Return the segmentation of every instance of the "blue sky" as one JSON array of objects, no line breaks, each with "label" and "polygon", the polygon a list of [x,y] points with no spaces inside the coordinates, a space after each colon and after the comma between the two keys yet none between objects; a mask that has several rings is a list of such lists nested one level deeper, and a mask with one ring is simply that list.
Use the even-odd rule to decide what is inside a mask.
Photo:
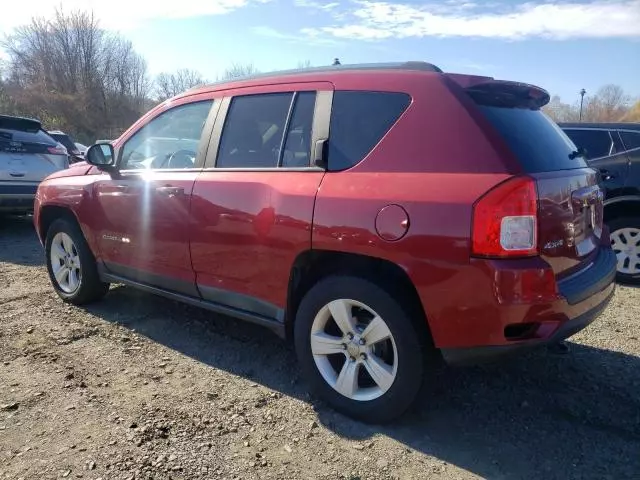
[{"label": "blue sky", "polygon": [[[408,60],[427,60],[448,71],[479,74],[539,84],[568,102],[575,101],[581,88],[590,92],[607,83],[619,83],[631,96],[640,97],[640,0],[575,0],[556,2],[540,1],[368,0],[159,0],[149,3],[138,0],[64,0],[58,3],[66,10],[76,9],[93,10],[105,28],[118,31],[132,41],[137,51],[146,57],[151,74],[185,68],[196,69],[212,80],[233,63],[252,64],[261,71],[293,68],[300,62],[309,61],[313,66],[329,64],[336,56],[344,63]],[[0,17],[0,31],[5,34],[34,15],[48,16],[55,6],[46,0],[33,0],[16,4],[13,13]]]}]

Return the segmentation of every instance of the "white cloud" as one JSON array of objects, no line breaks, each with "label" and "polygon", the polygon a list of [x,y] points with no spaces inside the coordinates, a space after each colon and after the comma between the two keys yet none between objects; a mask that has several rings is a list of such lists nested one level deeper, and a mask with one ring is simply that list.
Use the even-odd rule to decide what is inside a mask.
[{"label": "white cloud", "polygon": [[335,9],[340,6],[340,2],[322,2],[314,0],[294,0],[293,2],[295,6],[327,11]]},{"label": "white cloud", "polygon": [[299,33],[293,34],[285,33],[268,26],[255,26],[250,28],[251,32],[260,36],[296,43],[304,42],[308,46],[338,46],[341,42],[333,38],[327,38],[327,34],[320,34],[316,30],[310,29],[301,29]]},{"label": "white cloud", "polygon": [[246,6],[250,3],[265,3],[271,0],[156,0],[149,3],[138,0],[62,0],[58,3],[48,0],[10,1],[12,7],[0,16],[0,33],[8,33],[15,27],[29,23],[32,17],[37,16],[48,18],[52,17],[56,8],[61,8],[67,13],[75,10],[88,11],[93,11],[102,26],[109,29],[120,30],[134,28],[142,22],[157,19],[174,19],[226,14]]},{"label": "white cloud", "polygon": [[372,0],[359,0],[345,18],[344,10],[339,18],[333,18],[337,23],[331,26],[309,29],[305,32],[316,35],[327,34],[340,38],[351,38],[367,40],[379,40],[391,38],[426,37],[476,37],[510,39],[520,39],[536,37],[562,40],[572,38],[612,38],[617,37],[640,38],[640,0],[596,0],[580,3],[576,2],[552,3],[530,2],[515,6],[491,3],[491,10],[487,11],[488,4],[466,2],[456,3],[449,1],[427,4],[420,6]]}]

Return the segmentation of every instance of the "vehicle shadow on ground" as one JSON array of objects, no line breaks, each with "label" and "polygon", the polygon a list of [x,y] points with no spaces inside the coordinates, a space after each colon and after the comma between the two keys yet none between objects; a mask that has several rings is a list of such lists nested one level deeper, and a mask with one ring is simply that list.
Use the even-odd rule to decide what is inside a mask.
[{"label": "vehicle shadow on ground", "polygon": [[640,473],[640,358],[607,350],[574,344],[569,355],[557,356],[541,350],[482,367],[441,370],[425,385],[416,409],[389,426],[371,426],[350,420],[311,398],[304,383],[299,379],[293,350],[275,336],[256,326],[240,322],[143,293],[127,287],[114,287],[102,302],[88,307],[90,312],[110,322],[117,323],[207,365],[244,377],[285,394],[314,404],[321,423],[339,435],[356,440],[367,440],[377,433],[393,438],[411,450],[431,455],[443,461],[436,471],[425,471],[425,477],[446,471],[447,462],[486,478],[569,478],[602,478],[632,478]]},{"label": "vehicle shadow on ground", "polygon": [[44,265],[44,252],[37,238],[32,216],[0,216],[0,262],[28,266],[37,266]]}]

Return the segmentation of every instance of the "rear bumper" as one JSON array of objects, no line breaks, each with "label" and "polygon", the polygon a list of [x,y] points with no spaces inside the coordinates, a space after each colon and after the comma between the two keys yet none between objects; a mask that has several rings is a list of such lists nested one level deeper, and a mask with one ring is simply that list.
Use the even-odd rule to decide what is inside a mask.
[{"label": "rear bumper", "polygon": [[441,289],[426,302],[423,297],[423,304],[441,308],[434,309],[425,308],[435,345],[441,352],[446,363],[458,365],[476,363],[524,349],[550,344],[569,337],[584,328],[597,318],[610,302],[615,289],[616,257],[609,244],[603,240],[596,256],[586,268],[557,282],[557,290],[550,288],[545,276],[540,276],[540,283],[525,282],[524,272],[543,272],[549,265],[540,258],[498,261],[476,259],[464,273],[451,279],[457,286],[456,290]]},{"label": "rear bumper", "polygon": [[33,210],[35,197],[37,192],[38,184],[34,183],[35,184],[18,185],[14,184],[4,185],[0,182],[0,211],[22,212]]},{"label": "rear bumper", "polygon": [[609,292],[605,299],[595,307],[582,314],[575,318],[566,321],[560,324],[553,334],[545,338],[505,345],[461,348],[447,348],[440,350],[444,360],[448,365],[459,366],[472,365],[498,359],[503,356],[559,342],[570,337],[585,328],[600,316],[599,315],[606,309],[613,296],[614,288],[613,284],[606,290]]}]

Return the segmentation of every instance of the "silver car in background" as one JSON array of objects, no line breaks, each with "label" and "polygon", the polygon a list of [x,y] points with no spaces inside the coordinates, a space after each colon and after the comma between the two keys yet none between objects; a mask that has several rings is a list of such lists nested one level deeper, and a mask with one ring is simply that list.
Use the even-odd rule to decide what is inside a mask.
[{"label": "silver car in background", "polygon": [[52,173],[69,167],[69,157],[66,148],[43,130],[41,124],[38,120],[10,116],[0,115],[0,213],[27,213],[33,210],[33,205],[37,187],[42,180]]}]

